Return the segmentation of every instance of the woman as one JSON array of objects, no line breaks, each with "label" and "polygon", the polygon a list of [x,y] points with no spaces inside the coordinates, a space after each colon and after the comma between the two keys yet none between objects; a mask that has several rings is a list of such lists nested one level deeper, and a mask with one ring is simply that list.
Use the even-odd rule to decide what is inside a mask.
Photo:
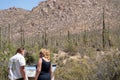
[{"label": "woman", "polygon": [[52,76],[51,64],[50,59],[50,52],[49,51],[45,49],[41,49],[39,54],[40,56],[39,60],[38,61],[36,73],[35,78],[35,80],[51,80]]}]

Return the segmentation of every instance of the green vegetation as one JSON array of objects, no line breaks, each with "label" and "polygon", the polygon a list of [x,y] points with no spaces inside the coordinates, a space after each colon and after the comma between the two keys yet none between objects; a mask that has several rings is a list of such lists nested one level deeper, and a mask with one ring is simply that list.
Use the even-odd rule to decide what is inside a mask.
[{"label": "green vegetation", "polygon": [[67,60],[65,64],[63,63],[62,63],[64,59],[62,61],[62,58],[60,62],[61,63],[57,64],[61,66],[58,66],[56,71],[55,74],[55,79],[58,80],[119,80],[120,78],[120,52],[116,50],[114,50],[110,52],[108,51],[105,52],[105,56],[104,54],[103,56],[101,52],[93,52],[90,54],[94,55],[88,58],[81,58],[77,61],[73,59],[67,58],[65,59]]},{"label": "green vegetation", "polygon": [[[3,37],[3,34],[2,27],[0,27],[0,67],[0,79],[3,80],[7,80],[8,71],[7,67],[9,58],[14,55],[17,47],[20,46],[24,46],[28,53],[27,57],[26,58],[28,64],[34,64],[36,63],[38,59],[38,55],[40,48],[45,48],[50,49],[51,53],[56,53],[59,57],[59,50],[63,51],[67,53],[67,56],[65,56],[55,59],[56,60],[55,62],[53,58],[51,58],[52,61],[57,63],[57,69],[55,73],[55,80],[119,80],[120,78],[120,54],[119,47],[120,49],[120,28],[108,29],[107,29],[105,34],[106,34],[105,38],[108,37],[107,40],[108,42],[105,43],[106,47],[105,45],[103,49],[103,39],[102,30],[90,31],[86,31],[76,34],[72,34],[69,30],[67,35],[66,36],[61,34],[56,36],[52,36],[52,37],[47,34],[46,31],[43,34],[43,36],[40,36],[39,40],[34,36],[30,38],[26,39],[24,39],[24,33],[21,33],[21,38],[18,42],[13,44],[13,43],[10,37]],[[77,55],[78,53],[80,57],[81,55],[81,58],[77,60],[71,59],[70,56],[74,56]],[[10,25],[8,27],[8,34],[6,35],[10,36]],[[51,57],[55,56],[53,55],[55,54],[51,54]],[[66,59],[66,63],[65,64],[63,63]],[[89,58],[85,58],[86,55]],[[103,51],[104,55],[102,55],[102,53]],[[119,49],[117,50],[114,49]]]}]

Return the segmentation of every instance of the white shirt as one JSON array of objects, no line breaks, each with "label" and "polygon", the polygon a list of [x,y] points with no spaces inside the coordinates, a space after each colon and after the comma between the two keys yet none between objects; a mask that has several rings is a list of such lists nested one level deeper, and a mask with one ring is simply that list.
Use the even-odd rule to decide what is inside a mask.
[{"label": "white shirt", "polygon": [[23,55],[19,53],[17,53],[17,54],[10,58],[8,68],[9,66],[9,75],[8,76],[10,80],[14,80],[17,79],[22,78],[22,76],[20,70],[20,66],[25,66],[26,64],[25,59]]}]

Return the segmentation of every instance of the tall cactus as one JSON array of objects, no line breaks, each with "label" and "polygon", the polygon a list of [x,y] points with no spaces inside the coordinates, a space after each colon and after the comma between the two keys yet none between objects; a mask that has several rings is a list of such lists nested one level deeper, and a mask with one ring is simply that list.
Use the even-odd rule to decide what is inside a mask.
[{"label": "tall cactus", "polygon": [[25,42],[24,35],[24,31],[22,26],[20,27],[21,39],[21,47],[24,47]]},{"label": "tall cactus", "polygon": [[42,34],[42,42],[41,46],[44,47],[44,34]]},{"label": "tall cactus", "polygon": [[8,39],[7,43],[8,41],[8,45],[10,48],[11,38],[11,26],[12,25],[8,24]]},{"label": "tall cactus", "polygon": [[87,45],[87,33],[85,29],[83,36],[83,41],[85,48]]},{"label": "tall cactus", "polygon": [[23,28],[23,48],[25,45],[25,32]]},{"label": "tall cactus", "polygon": [[70,31],[68,31],[68,36],[67,39],[69,43],[70,41]]},{"label": "tall cactus", "polygon": [[78,46],[78,35],[76,33],[75,40],[75,45]]},{"label": "tall cactus", "polygon": [[2,28],[0,26],[0,49],[2,49]]},{"label": "tall cactus", "polygon": [[42,47],[47,47],[48,43],[46,30],[45,31],[42,36]]},{"label": "tall cactus", "polygon": [[108,23],[108,42],[110,48],[112,45],[110,38],[110,25]]},{"label": "tall cactus", "polygon": [[48,45],[47,34],[47,33],[45,29],[44,38],[44,43],[46,47]]},{"label": "tall cactus", "polygon": [[106,38],[106,33],[105,20],[105,11],[103,6],[103,15],[102,13],[103,18],[103,22],[102,35],[102,41],[103,43],[102,44],[104,50],[106,46],[105,36]]},{"label": "tall cactus", "polygon": [[23,45],[23,41],[22,32],[22,25],[20,28],[21,40],[21,47]]},{"label": "tall cactus", "polygon": [[42,45],[43,48],[43,44],[41,44],[40,37],[40,31],[38,31],[38,39],[37,37],[38,41],[37,39],[38,45],[39,49]]}]

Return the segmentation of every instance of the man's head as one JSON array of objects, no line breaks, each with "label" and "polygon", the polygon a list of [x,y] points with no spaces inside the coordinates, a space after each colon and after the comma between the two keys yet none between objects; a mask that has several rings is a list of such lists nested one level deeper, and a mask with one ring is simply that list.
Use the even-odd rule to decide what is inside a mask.
[{"label": "man's head", "polygon": [[17,53],[19,53],[23,55],[25,54],[25,52],[24,48],[20,47],[22,48],[18,48],[16,52]]}]

